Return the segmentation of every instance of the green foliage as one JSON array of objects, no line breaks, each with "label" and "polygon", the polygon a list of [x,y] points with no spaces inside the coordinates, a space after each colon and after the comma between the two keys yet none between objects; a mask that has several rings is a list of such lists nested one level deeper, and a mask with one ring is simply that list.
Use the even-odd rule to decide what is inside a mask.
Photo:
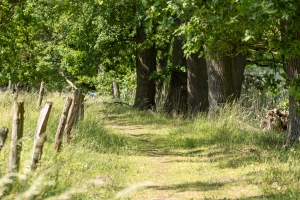
[{"label": "green foliage", "polygon": [[295,100],[300,100],[300,77],[290,80],[290,85],[289,83],[290,87],[289,90],[290,92],[293,96]]}]

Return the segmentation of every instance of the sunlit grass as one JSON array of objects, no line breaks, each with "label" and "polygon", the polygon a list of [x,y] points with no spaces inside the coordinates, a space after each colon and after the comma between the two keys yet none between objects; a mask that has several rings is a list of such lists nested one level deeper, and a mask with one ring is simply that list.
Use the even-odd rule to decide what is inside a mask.
[{"label": "sunlit grass", "polygon": [[[23,174],[25,178],[13,181],[3,194],[0,193],[0,198],[7,199],[43,199],[48,197],[61,195],[63,196],[54,198],[79,199],[107,199],[112,198],[116,190],[123,187],[123,179],[128,169],[128,163],[125,157],[118,156],[119,152],[123,152],[128,142],[124,136],[118,136],[104,129],[97,117],[97,112],[89,112],[88,107],[86,111],[87,115],[84,121],[80,121],[76,127],[72,132],[73,138],[71,146],[64,144],[60,153],[54,153],[54,138],[65,99],[67,94],[50,94],[45,96],[43,100],[53,102],[53,106],[50,115],[47,128],[47,140],[45,144],[42,159],[37,170],[31,173],[30,168],[33,145],[33,137],[38,121],[40,109],[36,109],[36,104],[37,94],[27,94],[18,96],[18,101],[25,101],[25,112],[24,133],[21,158],[20,174]],[[11,129],[12,115],[12,107],[14,96],[6,93],[0,96],[1,107],[0,112],[0,125],[5,126]],[[3,178],[7,171],[7,167],[9,151],[10,136],[1,154],[0,174]],[[92,188],[92,193],[88,191]]]},{"label": "sunlit grass", "polygon": [[[300,170],[299,163],[300,157],[299,146],[287,150],[282,147],[284,142],[284,135],[276,132],[263,133],[259,127],[260,119],[263,115],[258,102],[252,102],[252,106],[248,107],[239,102],[212,113],[208,116],[200,115],[192,119],[182,118],[172,118],[160,113],[151,114],[145,111],[140,111],[128,106],[114,104],[108,99],[87,97],[85,111],[85,118],[77,124],[76,128],[72,132],[72,143],[69,145],[63,144],[61,153],[54,153],[54,137],[66,96],[72,96],[72,94],[66,94],[52,93],[45,96],[44,101],[52,101],[53,105],[47,128],[47,137],[41,162],[35,172],[31,172],[29,168],[31,161],[33,138],[37,123],[40,109],[36,108],[37,94],[21,94],[17,99],[25,102],[25,121],[23,147],[19,178],[6,178],[10,136],[0,155],[0,183],[10,180],[7,189],[0,193],[0,199],[114,199],[116,195],[122,199],[149,199],[166,195],[179,199],[197,199],[200,195],[208,199],[298,199],[300,195],[299,190]],[[1,93],[0,98],[0,126],[6,126],[11,130],[12,114],[12,105],[14,98],[13,94]]]}]

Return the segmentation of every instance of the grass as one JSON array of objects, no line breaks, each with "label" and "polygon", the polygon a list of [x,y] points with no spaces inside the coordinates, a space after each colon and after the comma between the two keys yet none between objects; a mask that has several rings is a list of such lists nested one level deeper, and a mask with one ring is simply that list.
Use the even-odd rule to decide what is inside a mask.
[{"label": "grass", "polygon": [[[193,119],[173,118],[159,114],[152,115],[144,111],[138,111],[128,106],[110,104],[108,99],[96,98],[88,98],[86,102],[85,117],[72,132],[73,137],[71,146],[64,144],[62,150],[59,154],[54,153],[54,138],[66,94],[47,94],[44,99],[53,102],[53,106],[50,116],[47,129],[47,140],[41,162],[35,172],[29,171],[33,141],[33,137],[40,110],[35,108],[37,97],[37,93],[19,95],[19,100],[25,101],[25,121],[23,147],[20,170],[19,174],[13,174],[14,178],[8,178],[6,174],[10,140],[7,142],[0,154],[0,199],[7,199],[299,199],[300,161],[299,145],[287,150],[282,147],[284,140],[284,135],[276,132],[263,133],[259,127],[259,121],[263,113],[258,109],[262,106],[257,102],[242,101],[211,114],[207,117],[201,115]],[[0,126],[11,127],[13,94],[0,93]]]}]

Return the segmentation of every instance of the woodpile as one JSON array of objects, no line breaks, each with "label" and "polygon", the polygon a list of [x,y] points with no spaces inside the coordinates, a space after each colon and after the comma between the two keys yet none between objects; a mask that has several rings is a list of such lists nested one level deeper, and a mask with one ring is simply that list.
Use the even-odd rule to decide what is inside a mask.
[{"label": "woodpile", "polygon": [[263,131],[268,131],[275,130],[279,132],[284,132],[287,130],[288,124],[288,115],[289,115],[288,111],[280,111],[280,110],[276,108],[272,110],[267,110],[265,119],[262,120],[260,127],[263,128]]}]

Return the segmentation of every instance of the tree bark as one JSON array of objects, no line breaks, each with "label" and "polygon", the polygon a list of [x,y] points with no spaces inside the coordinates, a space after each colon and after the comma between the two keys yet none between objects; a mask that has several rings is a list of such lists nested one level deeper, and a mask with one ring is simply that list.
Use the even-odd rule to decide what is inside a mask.
[{"label": "tree bark", "polygon": [[188,96],[187,91],[187,73],[178,69],[175,68],[178,67],[186,67],[186,61],[184,57],[184,53],[182,48],[183,46],[183,41],[180,37],[175,37],[173,42],[172,51],[172,64],[174,68],[173,72],[172,70],[170,81],[168,95],[166,100],[165,109],[167,113],[172,115],[173,116],[186,113],[187,109],[187,100]]},{"label": "tree bark", "polygon": [[[161,72],[167,67],[168,61],[168,57],[170,49],[170,45],[171,44],[167,43],[165,48],[161,49],[159,60],[157,67],[157,72]],[[163,93],[164,80],[161,78],[157,80],[156,81],[156,89],[155,100],[156,106],[160,101],[161,97]]]},{"label": "tree bark", "polygon": [[244,80],[244,73],[247,62],[246,57],[247,56],[240,53],[236,56],[231,59],[233,59],[233,63],[235,78],[235,96],[238,100],[240,98],[241,94],[242,85]]},{"label": "tree bark", "polygon": [[[295,99],[292,93],[289,97],[289,110],[288,131],[286,137],[286,142],[285,146],[288,147],[292,146],[295,142],[299,140],[300,136],[300,128],[299,130],[300,124],[300,116],[299,112],[300,105],[300,101]],[[288,78],[291,80],[298,78],[300,74],[300,56],[286,60],[286,67]],[[299,41],[300,39],[300,33],[299,35]]]},{"label": "tree bark", "polygon": [[209,102],[210,108],[217,107],[222,107],[225,103],[230,102],[234,100],[236,96],[235,91],[236,91],[235,87],[235,79],[234,68],[231,57],[227,56],[222,52],[214,51],[216,52],[209,52],[207,62],[208,78],[209,98]]},{"label": "tree bark", "polygon": [[[289,99],[289,114],[288,127],[288,131],[286,135],[285,147],[290,147],[297,141],[299,141],[300,137],[300,112],[299,108],[300,106],[300,102],[297,98],[296,100],[293,94],[290,94]],[[288,79],[291,80],[299,79],[300,71],[300,55],[297,55],[297,54],[286,60],[286,71]],[[290,27],[292,23],[289,21],[282,21],[280,22],[281,28],[281,40],[284,42],[291,43],[291,38],[286,36],[288,33],[287,29],[290,28]],[[300,39],[300,32],[295,32],[294,35],[290,35],[288,36],[293,36],[294,40],[299,41]],[[291,33],[293,34],[293,33],[293,29]]]},{"label": "tree bark", "polygon": [[[156,49],[154,44],[151,45],[151,46],[145,49],[140,49],[140,47],[139,46],[136,55],[136,63],[137,81],[136,94],[135,98],[134,107],[136,107],[143,110],[144,109],[148,109],[154,107],[155,107],[155,84],[154,80],[150,80],[150,76],[156,69]],[[141,26],[137,28],[137,44],[138,46],[142,44],[146,39],[146,35],[144,31],[142,26]]]},{"label": "tree bark", "polygon": [[201,112],[205,112],[208,111],[209,106],[208,99],[208,78],[207,71],[206,60],[203,56],[199,58],[200,54],[198,53],[191,53],[187,58],[187,80],[188,102],[188,108],[189,114],[193,115]]}]

